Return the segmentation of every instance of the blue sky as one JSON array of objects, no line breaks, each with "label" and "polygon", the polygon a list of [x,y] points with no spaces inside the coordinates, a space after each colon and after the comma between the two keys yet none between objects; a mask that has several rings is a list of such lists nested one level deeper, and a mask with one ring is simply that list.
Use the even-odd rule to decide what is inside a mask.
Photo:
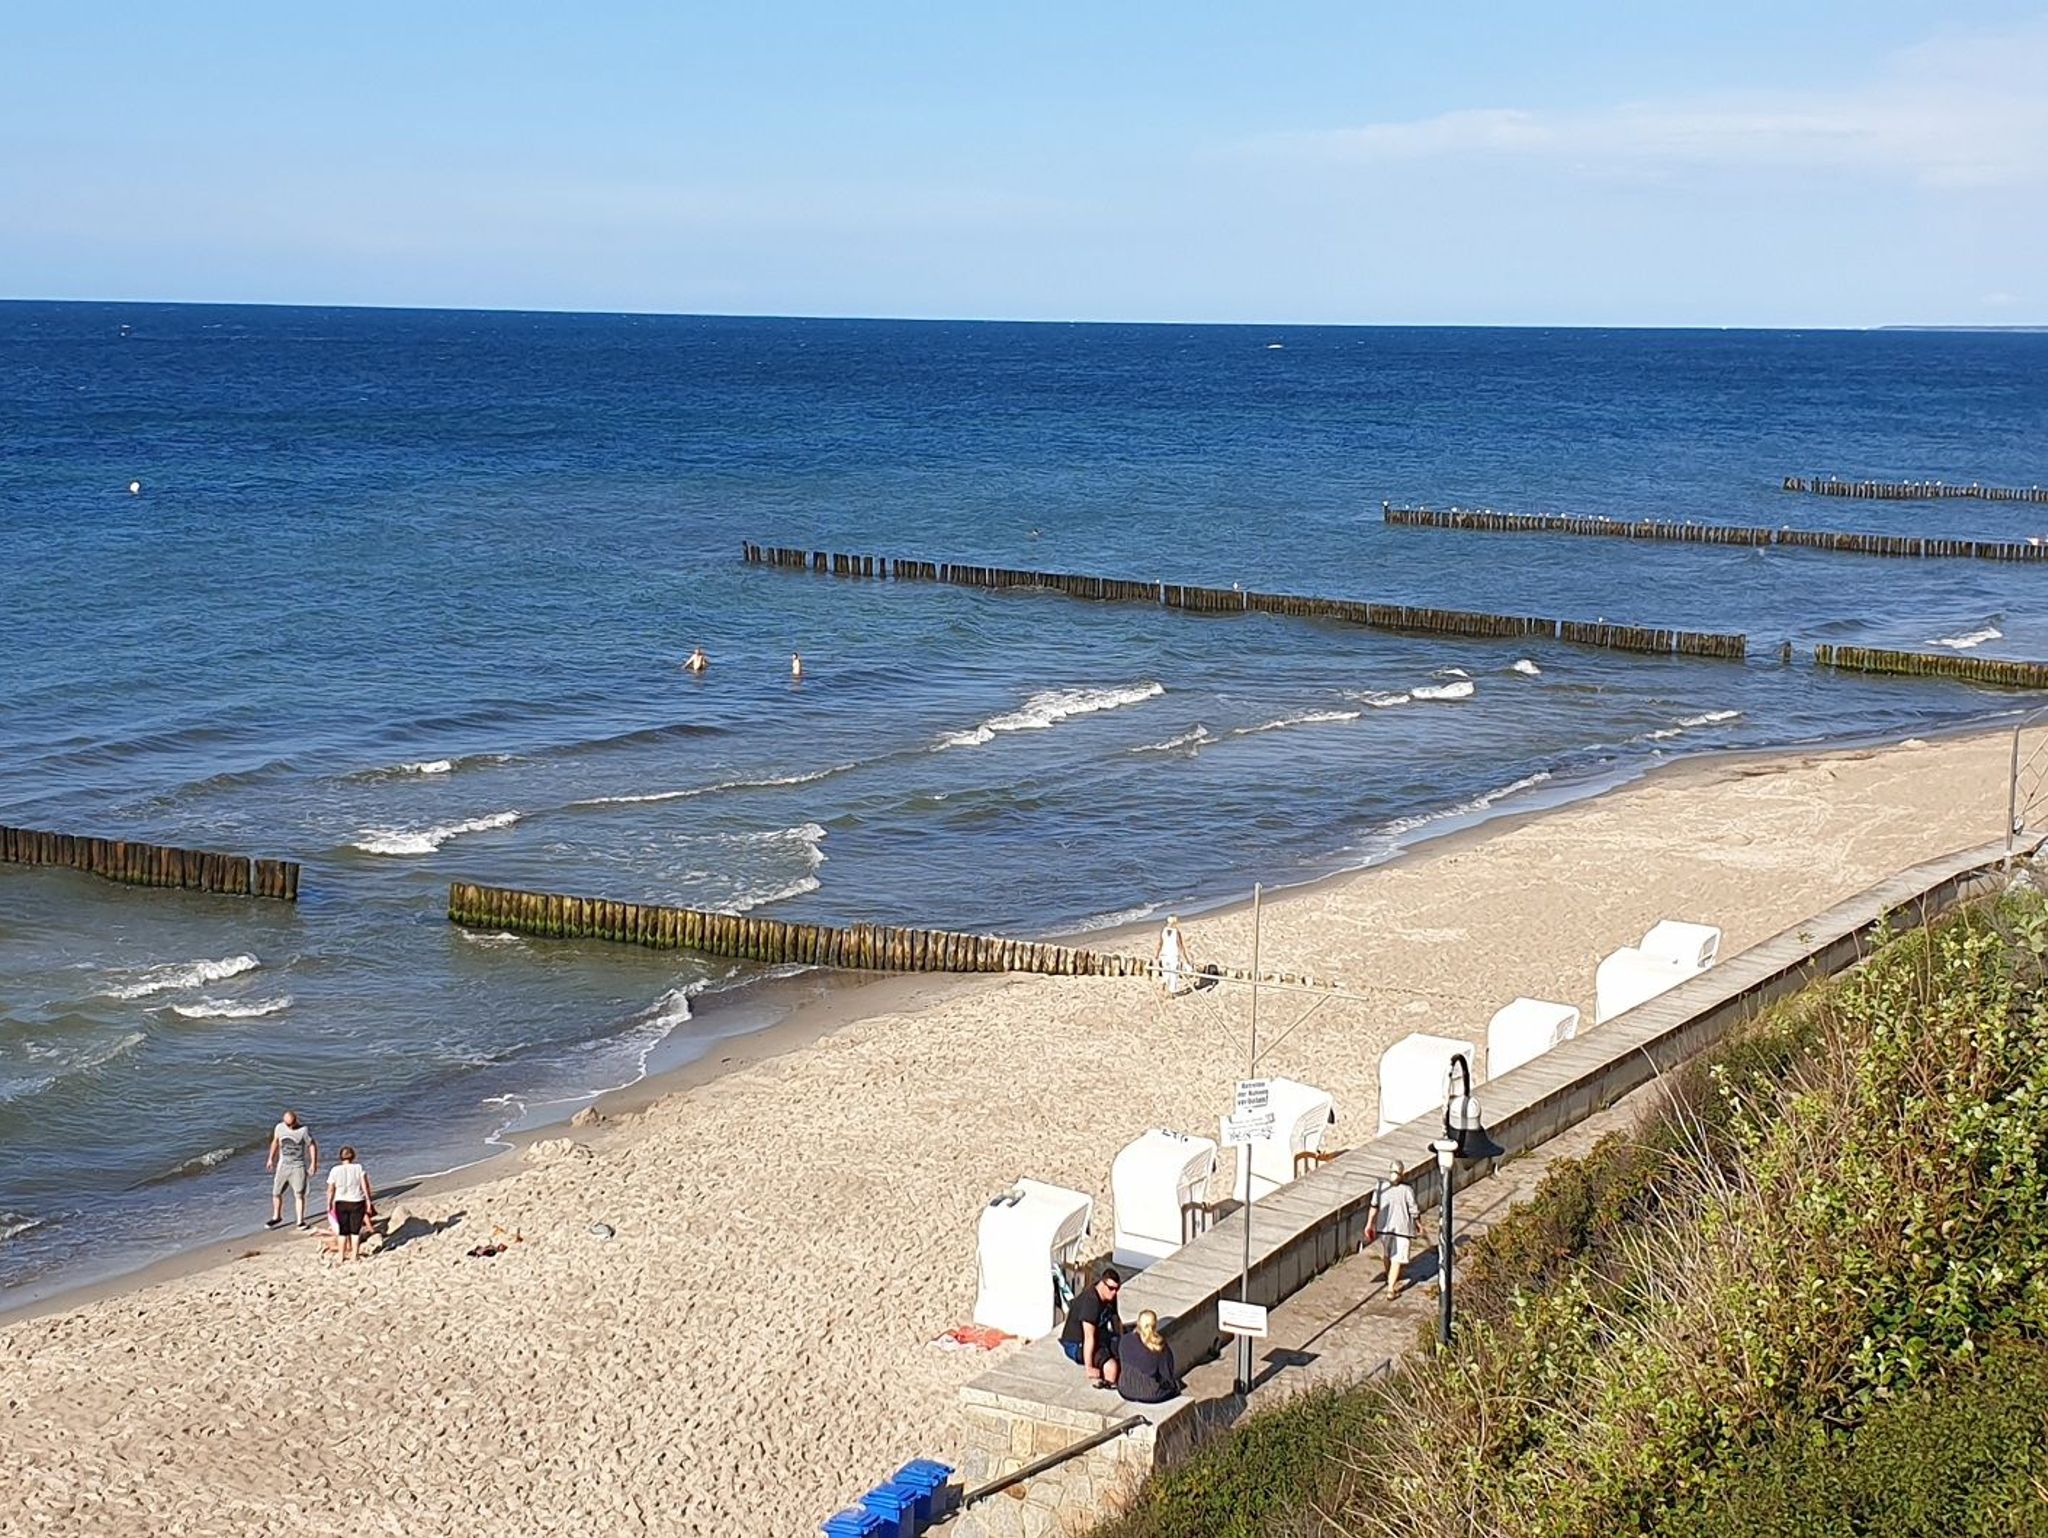
[{"label": "blue sky", "polygon": [[0,43],[0,295],[747,313],[1293,322],[1703,325],[2021,324],[2048,319],[2048,7],[2002,3],[1718,4],[1465,4],[987,4],[423,4],[334,7],[14,1]]}]

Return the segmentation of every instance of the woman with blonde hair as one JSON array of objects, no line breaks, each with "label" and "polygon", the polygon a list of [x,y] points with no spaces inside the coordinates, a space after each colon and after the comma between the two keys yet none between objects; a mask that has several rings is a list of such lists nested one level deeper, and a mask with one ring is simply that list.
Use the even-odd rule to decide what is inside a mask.
[{"label": "woman with blonde hair", "polygon": [[1161,1331],[1157,1314],[1148,1308],[1138,1315],[1134,1328],[1121,1339],[1119,1350],[1120,1372],[1116,1386],[1121,1397],[1134,1402],[1159,1403],[1178,1397],[1182,1391],[1172,1351]]}]

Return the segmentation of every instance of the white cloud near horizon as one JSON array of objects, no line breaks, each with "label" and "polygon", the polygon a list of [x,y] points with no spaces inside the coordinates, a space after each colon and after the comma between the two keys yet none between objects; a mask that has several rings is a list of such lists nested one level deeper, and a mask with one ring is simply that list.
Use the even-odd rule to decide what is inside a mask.
[{"label": "white cloud near horizon", "polygon": [[1329,164],[1390,165],[1453,161],[1553,166],[1576,174],[1659,176],[1704,168],[1860,173],[1900,179],[1931,189],[2017,188],[2048,180],[2048,23],[2011,33],[1934,41],[1896,54],[1870,79],[1854,84],[1736,92],[1572,110],[1540,110],[1501,106],[1449,111],[1427,117],[1263,138],[1250,150]]}]

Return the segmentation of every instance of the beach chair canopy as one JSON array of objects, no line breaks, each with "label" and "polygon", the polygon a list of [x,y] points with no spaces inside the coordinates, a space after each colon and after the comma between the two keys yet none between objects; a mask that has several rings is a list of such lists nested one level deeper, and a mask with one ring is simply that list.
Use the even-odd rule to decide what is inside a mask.
[{"label": "beach chair canopy", "polygon": [[1535,1058],[1575,1034],[1582,1015],[1575,1006],[1519,996],[1494,1014],[1487,1026],[1486,1076],[1493,1079]]},{"label": "beach chair canopy", "polygon": [[1030,1340],[1049,1333],[1057,1320],[1053,1277],[1058,1267],[1075,1263],[1092,1224],[1093,1199],[1089,1195],[1022,1177],[1012,1188],[983,1207],[978,1224],[978,1287],[972,1322]]},{"label": "beach chair canopy", "polygon": [[1379,1135],[1429,1114],[1440,1118],[1445,1104],[1448,1077],[1452,1058],[1462,1054],[1472,1068],[1474,1085],[1481,1081],[1480,1059],[1472,1042],[1417,1032],[1394,1043],[1382,1054],[1379,1067]]},{"label": "beach chair canopy", "polygon": [[1320,1151],[1328,1129],[1335,1119],[1334,1098],[1327,1092],[1287,1077],[1270,1078],[1268,1108],[1275,1116],[1272,1138],[1236,1149],[1238,1157],[1234,1184],[1239,1200],[1245,1199],[1248,1178],[1253,1200],[1288,1184],[1294,1177],[1294,1156],[1305,1151]]},{"label": "beach chair canopy", "polygon": [[1215,1140],[1154,1128],[1124,1147],[1113,1160],[1111,1179],[1114,1214],[1113,1263],[1120,1268],[1139,1269],[1176,1251],[1183,1242],[1183,1206],[1206,1199],[1209,1182],[1216,1166],[1218,1145]]},{"label": "beach chair canopy", "polygon": [[1648,955],[1635,947],[1624,947],[1602,960],[1596,970],[1596,1024],[1603,1023],[1654,998],[1696,974],[1664,957]]},{"label": "beach chair canopy", "polygon": [[1688,973],[1703,971],[1716,963],[1722,930],[1715,926],[1664,919],[1652,926],[1645,934],[1637,947],[1643,954],[1668,960]]}]

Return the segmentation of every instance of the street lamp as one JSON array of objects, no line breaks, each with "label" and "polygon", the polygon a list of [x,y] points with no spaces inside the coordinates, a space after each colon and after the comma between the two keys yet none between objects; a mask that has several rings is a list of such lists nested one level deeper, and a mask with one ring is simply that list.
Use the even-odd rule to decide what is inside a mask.
[{"label": "street lamp", "polygon": [[1472,1087],[1471,1067],[1463,1053],[1454,1055],[1448,1071],[1443,1137],[1429,1145],[1436,1156],[1440,1182],[1441,1217],[1439,1243],[1439,1274],[1440,1291],[1439,1346],[1449,1347],[1452,1329],[1453,1221],[1453,1164],[1481,1162],[1501,1157],[1507,1152],[1486,1131]]}]

